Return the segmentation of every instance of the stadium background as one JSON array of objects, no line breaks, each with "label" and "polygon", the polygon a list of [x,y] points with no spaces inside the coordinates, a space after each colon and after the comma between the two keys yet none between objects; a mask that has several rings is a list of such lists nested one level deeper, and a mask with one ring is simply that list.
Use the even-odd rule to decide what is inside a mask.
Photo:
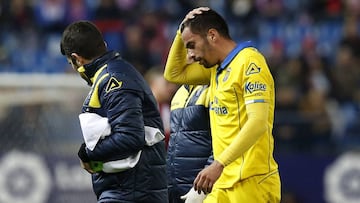
[{"label": "stadium background", "polygon": [[354,0],[202,0],[77,0],[0,0],[0,172],[0,203],[31,203],[96,202],[92,192],[89,175],[80,168],[76,154],[82,138],[78,120],[78,116],[82,102],[88,91],[86,84],[73,71],[59,51],[59,41],[64,27],[74,20],[85,19],[93,21],[101,28],[110,49],[118,49],[124,57],[135,65],[142,74],[155,67],[163,67],[170,44],[180,21],[192,7],[207,5],[220,12],[228,21],[232,35],[236,41],[253,40],[267,58],[276,82],[276,105],[274,134],[275,142],[275,157],[279,162],[283,188],[283,203],[360,202],[360,116],[359,112],[360,88],[360,37],[359,33],[360,1]]}]

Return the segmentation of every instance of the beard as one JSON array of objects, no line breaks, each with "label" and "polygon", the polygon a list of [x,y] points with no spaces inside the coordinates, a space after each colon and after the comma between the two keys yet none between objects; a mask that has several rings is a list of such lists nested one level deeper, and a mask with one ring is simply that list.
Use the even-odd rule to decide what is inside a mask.
[{"label": "beard", "polygon": [[211,68],[217,64],[211,64],[207,61],[203,59],[202,59],[198,61],[200,65],[204,66],[206,68]]},{"label": "beard", "polygon": [[212,67],[208,65],[210,64],[205,60],[202,58],[199,57],[194,59],[196,60],[194,61],[198,62],[198,63],[206,68]]}]

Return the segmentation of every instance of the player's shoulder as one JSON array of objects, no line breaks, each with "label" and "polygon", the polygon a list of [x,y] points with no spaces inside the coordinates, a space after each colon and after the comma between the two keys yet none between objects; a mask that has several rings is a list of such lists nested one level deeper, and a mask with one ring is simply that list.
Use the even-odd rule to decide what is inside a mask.
[{"label": "player's shoulder", "polygon": [[238,52],[238,53],[234,58],[232,61],[232,64],[236,64],[238,66],[248,66],[250,62],[251,63],[254,63],[254,61],[258,61],[261,60],[261,62],[264,58],[262,54],[254,47],[247,47]]},{"label": "player's shoulder", "polygon": [[239,65],[246,67],[251,66],[260,66],[264,67],[267,66],[265,57],[264,56],[257,48],[253,47],[248,47],[246,48],[245,48],[241,51],[240,51],[236,57],[235,62],[236,63]]},{"label": "player's shoulder", "polygon": [[263,54],[255,47],[248,47],[244,48],[244,49],[240,51],[238,55],[241,57],[263,57]]}]

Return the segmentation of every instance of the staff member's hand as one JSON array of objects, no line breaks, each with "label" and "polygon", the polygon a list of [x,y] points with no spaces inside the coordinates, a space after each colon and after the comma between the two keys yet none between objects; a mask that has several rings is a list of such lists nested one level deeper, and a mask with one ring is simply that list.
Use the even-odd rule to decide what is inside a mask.
[{"label": "staff member's hand", "polygon": [[79,149],[78,154],[79,159],[80,157],[80,163],[81,167],[87,171],[88,172],[92,174],[96,172],[91,168],[90,161],[90,160],[86,152],[86,144],[84,143],[83,142]]},{"label": "staff member's hand", "polygon": [[210,193],[214,184],[216,181],[220,176],[224,168],[224,166],[220,163],[218,161],[214,160],[214,162],[210,165],[201,171],[199,173],[194,181],[194,189],[200,194],[202,190],[205,194],[206,194]]},{"label": "staff member's hand", "polygon": [[81,167],[91,174],[95,173],[95,172],[91,167],[90,163],[88,162],[83,162],[81,159],[80,162]]}]

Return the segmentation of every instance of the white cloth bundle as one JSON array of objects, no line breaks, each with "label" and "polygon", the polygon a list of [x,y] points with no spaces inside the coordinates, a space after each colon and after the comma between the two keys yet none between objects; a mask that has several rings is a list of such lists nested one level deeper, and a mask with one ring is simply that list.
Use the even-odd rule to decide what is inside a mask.
[{"label": "white cloth bundle", "polygon": [[205,195],[202,191],[200,195],[197,191],[195,191],[193,187],[192,187],[187,194],[184,195],[180,197],[183,200],[185,200],[185,203],[202,203],[205,198],[206,198],[206,193]]},{"label": "white cloth bundle", "polygon": [[[95,113],[83,113],[79,115],[80,124],[82,131],[83,136],[86,146],[89,150],[93,151],[97,144],[100,139],[102,139],[111,134],[111,127],[106,117],[102,117]],[[113,161],[103,163],[103,171],[107,173],[111,173],[120,172],[134,167],[138,162],[142,153],[141,149],[137,154],[128,157],[124,159]],[[158,128],[151,127],[145,125],[145,140],[147,146],[151,146],[159,142],[165,138],[165,137]]]}]

